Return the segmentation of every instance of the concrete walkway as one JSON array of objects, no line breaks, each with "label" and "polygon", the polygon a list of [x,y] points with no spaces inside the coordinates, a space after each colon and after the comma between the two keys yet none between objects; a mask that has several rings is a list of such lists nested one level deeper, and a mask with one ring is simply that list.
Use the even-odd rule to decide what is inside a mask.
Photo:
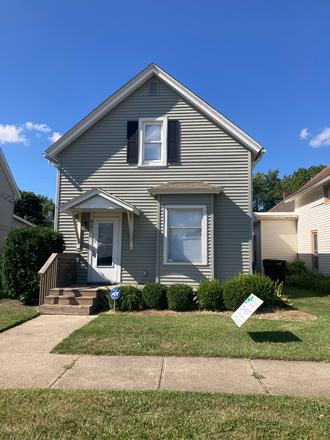
[{"label": "concrete walkway", "polygon": [[314,396],[330,397],[330,363],[276,361],[239,359],[213,358],[142,357],[134,356],[85,356],[49,354],[53,347],[75,330],[89,322],[97,316],[50,316],[43,315],[0,334],[0,388],[27,388],[32,387],[66,389],[105,389],[128,390],[166,390],[218,392],[244,394],[248,393],[259,394]]}]

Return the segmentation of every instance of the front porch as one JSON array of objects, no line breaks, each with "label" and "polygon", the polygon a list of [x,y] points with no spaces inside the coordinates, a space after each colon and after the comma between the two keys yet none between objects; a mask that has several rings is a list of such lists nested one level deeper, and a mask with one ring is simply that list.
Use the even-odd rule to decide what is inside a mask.
[{"label": "front porch", "polygon": [[[78,253],[53,253],[39,272],[40,278],[39,305],[39,310],[41,314],[56,315],[89,315],[103,307],[106,306],[107,300],[104,293],[100,289],[105,284],[76,284]],[[109,286],[113,284],[108,283]]]}]

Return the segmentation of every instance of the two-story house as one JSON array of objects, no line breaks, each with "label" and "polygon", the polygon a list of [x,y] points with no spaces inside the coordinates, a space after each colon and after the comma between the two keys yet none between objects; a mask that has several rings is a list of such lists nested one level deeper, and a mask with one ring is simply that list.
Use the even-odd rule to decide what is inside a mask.
[{"label": "two-story house", "polygon": [[266,213],[254,213],[254,253],[255,265],[258,272],[264,273],[262,259],[277,259],[289,261],[299,260],[304,261],[308,269],[326,275],[330,275],[330,165],[303,186],[294,194],[290,196],[285,195],[285,199]]},{"label": "two-story house", "polygon": [[168,284],[179,282],[195,285],[202,279],[215,277],[223,280],[240,272],[249,273],[252,267],[252,170],[265,151],[258,143],[225,117],[155,64],[151,64],[111,96],[51,146],[44,155],[58,169],[56,199],[55,228],[64,234],[67,252],[78,252],[77,283],[134,283],[143,284],[153,282]]}]

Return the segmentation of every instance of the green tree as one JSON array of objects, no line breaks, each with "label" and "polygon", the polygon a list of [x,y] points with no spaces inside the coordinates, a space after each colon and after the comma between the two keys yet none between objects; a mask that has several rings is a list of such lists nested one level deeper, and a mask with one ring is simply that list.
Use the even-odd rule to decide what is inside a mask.
[{"label": "green tree", "polygon": [[267,174],[259,172],[253,176],[253,208],[254,212],[265,212],[269,210],[283,199],[282,191],[281,179],[278,177],[279,171],[278,169],[272,170],[270,169]]},{"label": "green tree", "polygon": [[317,166],[312,166],[307,169],[305,168],[300,168],[296,171],[290,177],[290,184],[288,190],[289,194],[291,195],[295,193],[297,191],[310,180],[323,170],[327,166],[321,165]]},{"label": "green tree", "polygon": [[14,211],[15,214],[25,219],[38,226],[43,226],[53,228],[54,214],[55,207],[53,201],[46,196],[37,195],[33,192],[29,191],[21,191],[21,199],[15,200]]}]

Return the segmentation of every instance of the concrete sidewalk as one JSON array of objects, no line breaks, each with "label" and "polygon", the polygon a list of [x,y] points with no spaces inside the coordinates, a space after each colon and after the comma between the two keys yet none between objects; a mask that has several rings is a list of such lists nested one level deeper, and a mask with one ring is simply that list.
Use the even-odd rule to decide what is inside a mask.
[{"label": "concrete sidewalk", "polygon": [[67,389],[105,389],[128,390],[166,390],[218,392],[244,394],[248,393],[259,394],[314,396],[330,397],[330,363],[276,361],[262,360],[211,358],[145,357],[131,356],[85,356],[49,354],[52,348],[76,329],[82,327],[97,316],[65,316],[43,315],[0,334],[0,388],[26,388],[33,387]]}]

